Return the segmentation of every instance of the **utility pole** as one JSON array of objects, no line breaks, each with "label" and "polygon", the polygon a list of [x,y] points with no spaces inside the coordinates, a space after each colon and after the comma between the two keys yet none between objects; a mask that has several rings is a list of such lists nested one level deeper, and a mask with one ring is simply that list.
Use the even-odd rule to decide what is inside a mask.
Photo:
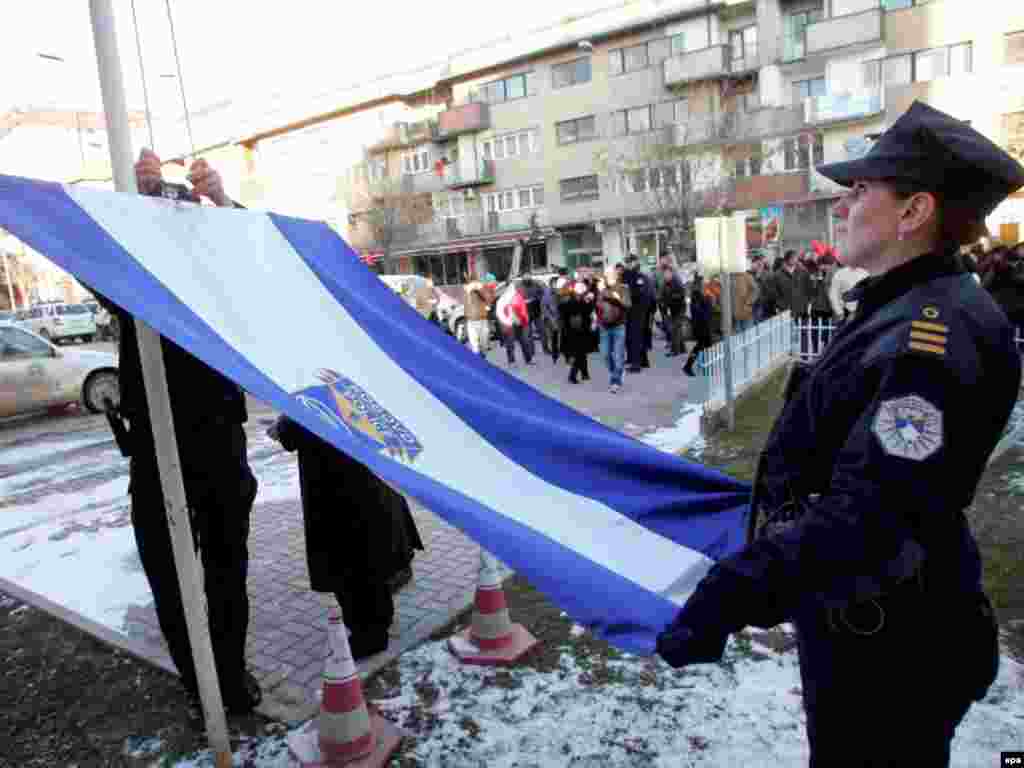
[{"label": "utility pole", "polygon": [[733,314],[731,276],[727,269],[728,265],[725,255],[725,230],[731,221],[725,214],[725,205],[719,207],[718,225],[720,268],[720,278],[722,282],[722,320],[723,342],[723,369],[726,405],[727,423],[730,432],[735,426],[735,400],[733,372],[732,336]]},{"label": "utility pole", "polygon": [[[137,336],[146,394],[151,419],[161,483],[186,622],[209,739],[216,757],[216,768],[231,768],[232,758],[225,714],[213,654],[205,605],[193,541],[169,397],[160,337],[152,328],[136,320]],[[121,193],[137,194],[126,105],[117,44],[112,0],[90,0],[90,12],[107,127],[115,189]]]}]

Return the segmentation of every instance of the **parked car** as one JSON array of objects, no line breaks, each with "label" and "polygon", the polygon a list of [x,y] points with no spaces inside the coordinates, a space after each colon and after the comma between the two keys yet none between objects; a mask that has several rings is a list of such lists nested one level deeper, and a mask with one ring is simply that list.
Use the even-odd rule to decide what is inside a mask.
[{"label": "parked car", "polygon": [[99,351],[62,349],[38,335],[11,323],[0,323],[0,418],[40,409],[79,402],[93,413],[104,411],[106,399],[116,406],[120,401],[118,360],[115,355]]},{"label": "parked car", "polygon": [[97,330],[92,311],[85,304],[71,304],[54,302],[38,304],[25,311],[25,317],[21,323],[22,326],[52,342],[70,341],[77,338],[90,343],[96,335]]}]

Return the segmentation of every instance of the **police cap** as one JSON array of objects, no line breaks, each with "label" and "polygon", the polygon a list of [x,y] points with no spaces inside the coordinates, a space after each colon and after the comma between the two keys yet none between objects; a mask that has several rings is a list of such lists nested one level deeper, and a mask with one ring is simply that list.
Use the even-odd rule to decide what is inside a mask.
[{"label": "police cap", "polygon": [[854,160],[821,165],[817,171],[842,186],[850,186],[857,181],[893,178],[919,183],[922,188],[939,193],[944,203],[975,213],[980,218],[987,216],[1009,195],[1024,185],[1024,167],[1002,149],[969,125],[920,101],[914,101],[910,108],[883,133],[863,157]]}]

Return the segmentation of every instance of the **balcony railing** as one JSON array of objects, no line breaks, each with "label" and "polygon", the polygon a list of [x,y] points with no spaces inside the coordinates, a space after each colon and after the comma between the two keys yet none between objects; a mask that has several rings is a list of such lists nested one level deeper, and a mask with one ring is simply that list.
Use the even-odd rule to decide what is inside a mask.
[{"label": "balcony railing", "polygon": [[402,227],[397,230],[394,245],[408,248],[414,246],[425,246],[492,234],[519,232],[527,232],[535,227],[542,228],[550,225],[550,219],[546,208],[542,208],[511,211],[489,212],[474,211],[455,216],[439,217],[427,223]]},{"label": "balcony railing", "polygon": [[666,86],[674,86],[700,80],[725,76],[730,70],[730,47],[726,45],[714,45],[706,48],[670,57],[664,60],[664,76]]},{"label": "balcony railing", "polygon": [[806,98],[804,102],[806,122],[811,125],[818,125],[845,120],[857,119],[877,114],[884,110],[884,89],[880,87],[861,89],[844,93],[832,93]]},{"label": "balcony railing", "polygon": [[856,13],[824,19],[810,24],[806,28],[806,51],[808,55],[820,53],[848,46],[876,42],[883,39],[883,10],[879,7]]},{"label": "balcony railing", "polygon": [[457,189],[494,183],[494,164],[492,160],[482,159],[477,163],[476,167],[467,173],[465,169],[460,167],[459,163],[451,163],[445,167],[444,178],[444,185],[450,189]]},{"label": "balcony railing", "polygon": [[471,102],[450,108],[439,114],[437,136],[439,140],[447,140],[464,133],[483,131],[490,128],[489,104],[481,102]]},{"label": "balcony railing", "polygon": [[682,146],[693,144],[753,141],[797,132],[805,126],[804,116],[805,108],[801,105],[796,107],[769,107],[747,112],[730,112],[691,116],[688,120],[675,126],[675,145]]}]

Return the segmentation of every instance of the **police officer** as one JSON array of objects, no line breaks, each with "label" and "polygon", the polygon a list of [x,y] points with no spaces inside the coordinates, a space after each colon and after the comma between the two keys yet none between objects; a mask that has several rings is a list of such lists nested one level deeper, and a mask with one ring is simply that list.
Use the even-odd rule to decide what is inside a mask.
[{"label": "police officer", "polygon": [[[818,171],[848,189],[836,206],[843,262],[870,273],[852,292],[858,308],[804,378],[791,379],[786,402],[762,453],[752,508],[752,537],[743,551],[714,565],[656,644],[658,653],[675,667],[719,660],[729,634],[749,625],[770,627],[791,619],[796,626],[812,766],[948,765],[953,733],[973,702],[983,698],[997,674],[999,655],[995,617],[982,589],[980,555],[964,514],[1017,398],[1022,368],[1008,319],[958,263],[957,249],[981,235],[984,220],[1006,196],[1024,185],[1024,168],[974,128],[916,101],[861,159],[822,166]],[[924,631],[942,627],[942,647],[921,638]]]},{"label": "police officer", "polygon": [[650,320],[650,313],[654,300],[654,287],[649,278],[640,271],[638,257],[632,253],[626,260],[626,267],[622,278],[623,282],[629,289],[632,300],[626,319],[626,362],[628,371],[636,373],[649,366],[648,347],[648,335]]},{"label": "police officer", "polygon": [[[245,667],[244,654],[250,606],[246,589],[250,516],[258,485],[247,461],[247,438],[243,427],[248,415],[243,390],[166,338],[161,340],[166,376],[191,524],[201,556],[212,644],[222,696],[227,710],[232,714],[249,712],[262,700],[258,684]],[[187,692],[197,699],[198,689],[166,515],[133,317],[118,306],[106,301],[107,308],[116,313],[120,324],[119,359],[121,398],[117,416],[112,418],[123,452],[130,456],[130,480],[131,518],[141,561],[152,591],[160,627]],[[135,167],[139,191],[143,194],[198,201],[205,196],[219,206],[236,206],[224,193],[220,176],[201,159],[190,168],[191,189],[163,182],[159,157],[145,149]]]}]

